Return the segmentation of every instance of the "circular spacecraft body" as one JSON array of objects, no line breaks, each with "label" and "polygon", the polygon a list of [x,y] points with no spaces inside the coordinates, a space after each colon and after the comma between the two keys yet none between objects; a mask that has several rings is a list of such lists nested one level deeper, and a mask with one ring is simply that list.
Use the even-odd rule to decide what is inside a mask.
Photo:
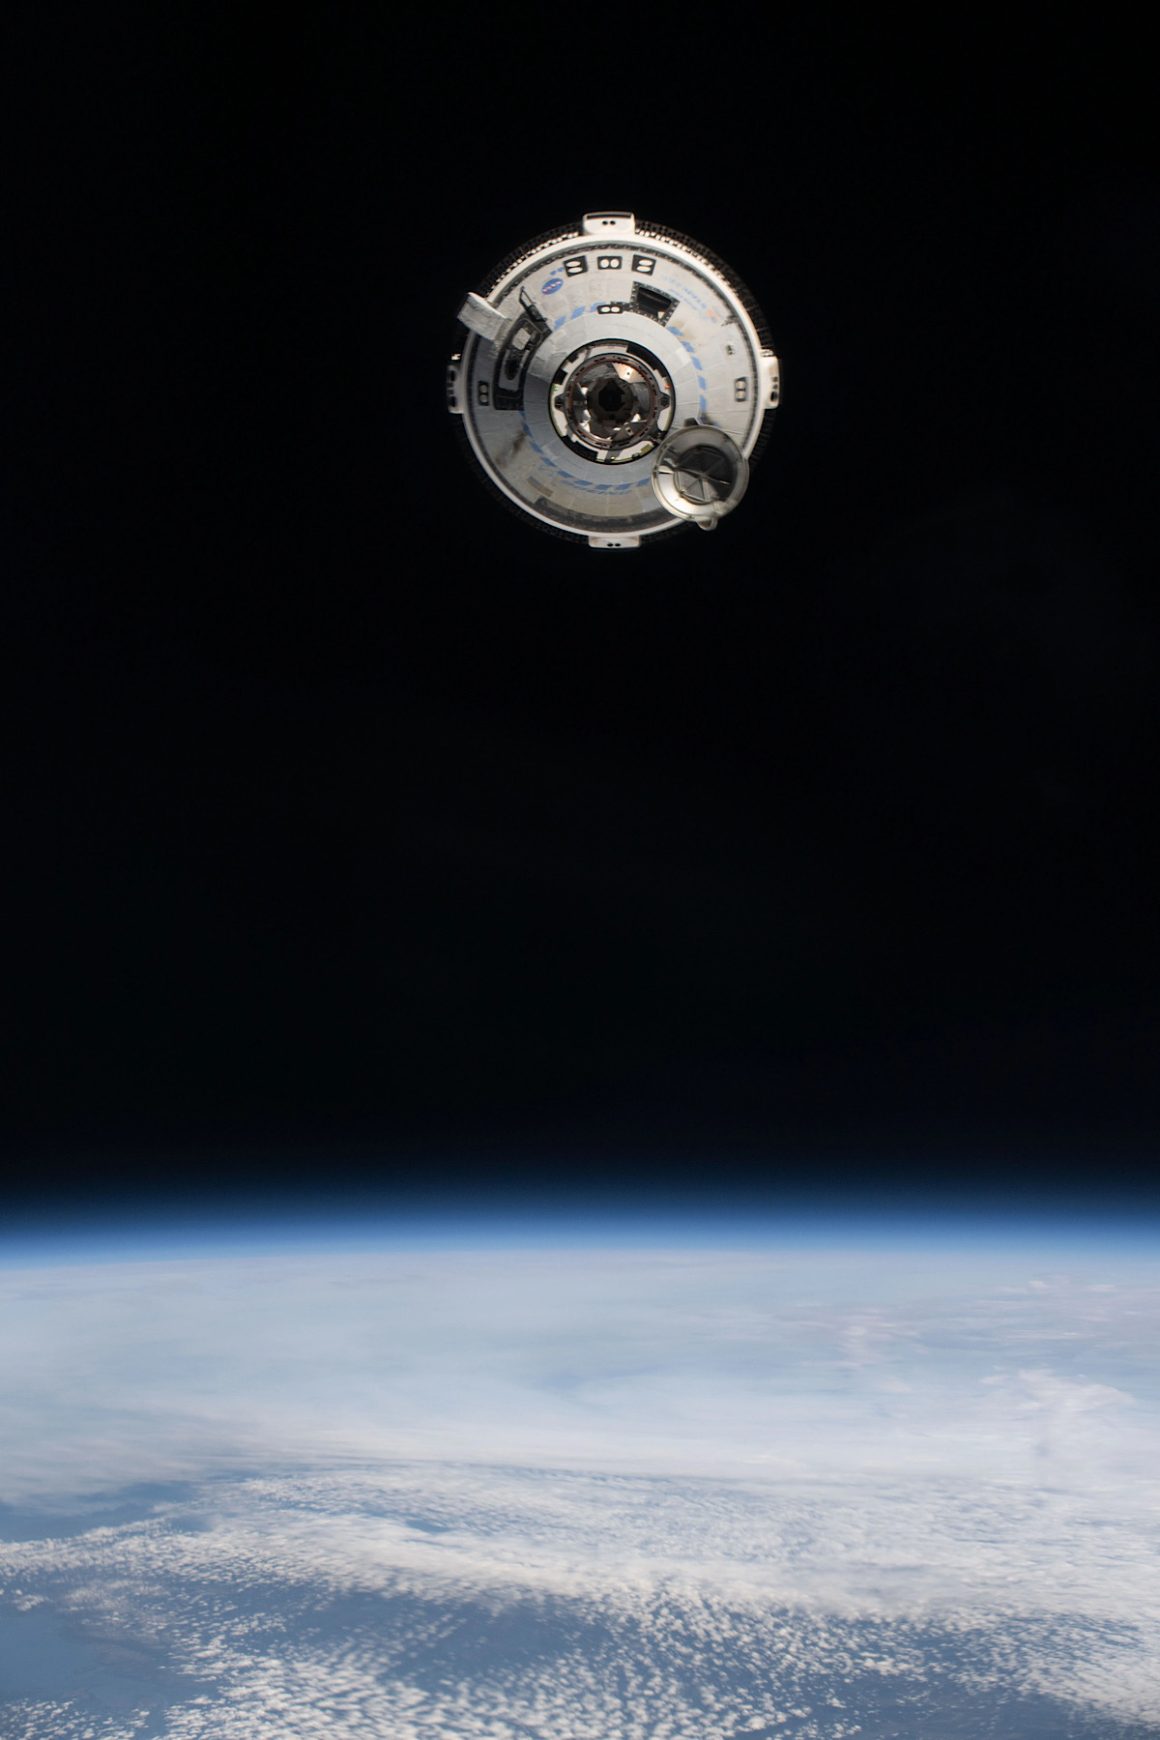
[{"label": "circular spacecraft body", "polygon": [[447,368],[447,400],[475,464],[508,505],[555,535],[603,549],[623,549],[694,526],[710,530],[741,501],[757,456],[768,438],[779,395],[779,367],[764,320],[750,292],[716,256],[680,232],[618,212],[599,212],[539,236],[511,254],[458,310],[467,338]]}]

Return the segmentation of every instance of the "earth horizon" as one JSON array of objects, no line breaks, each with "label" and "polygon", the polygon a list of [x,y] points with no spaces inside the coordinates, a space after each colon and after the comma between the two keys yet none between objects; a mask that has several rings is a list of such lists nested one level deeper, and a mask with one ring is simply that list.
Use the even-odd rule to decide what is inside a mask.
[{"label": "earth horizon", "polygon": [[89,1227],[69,1237],[9,1230],[0,1262],[0,1740],[238,1740],[354,1734],[405,1740],[747,1740],[974,1736],[1133,1740],[1160,1735],[1160,1290],[1154,1229],[1142,1221],[818,1210],[758,1216],[364,1216],[268,1226],[252,1220]]}]

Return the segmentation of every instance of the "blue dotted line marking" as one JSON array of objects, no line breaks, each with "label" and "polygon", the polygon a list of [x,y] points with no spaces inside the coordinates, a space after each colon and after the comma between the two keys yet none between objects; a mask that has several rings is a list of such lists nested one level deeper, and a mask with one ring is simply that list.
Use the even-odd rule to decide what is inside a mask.
[{"label": "blue dotted line marking", "polygon": [[678,341],[687,352],[694,367],[699,390],[699,413],[703,420],[708,414],[707,397],[707,382],[703,371],[704,365],[696,354],[692,343],[682,336],[680,329],[670,323],[667,329]]},{"label": "blue dotted line marking", "polygon": [[640,486],[640,482],[629,481],[621,483],[593,482],[578,476],[556,462],[537,441],[524,415],[521,411],[521,424],[529,444],[544,464],[555,473],[576,487],[595,493],[626,493]]}]

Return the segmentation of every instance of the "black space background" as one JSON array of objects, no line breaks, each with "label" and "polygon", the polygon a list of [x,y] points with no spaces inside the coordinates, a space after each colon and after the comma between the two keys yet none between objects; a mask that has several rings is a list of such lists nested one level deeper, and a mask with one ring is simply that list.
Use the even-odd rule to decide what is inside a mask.
[{"label": "black space background", "polygon": [[[27,100],[9,115],[7,386],[11,439],[4,491],[4,1118],[7,1210],[373,1186],[440,1192],[816,1187],[834,1199],[949,1185],[1000,1194],[1151,1192],[1160,1121],[1160,844],[1156,800],[1156,181],[1148,162],[1155,102],[1136,46],[1096,27],[984,38],[938,20],[926,37],[786,26],[759,13],[641,14],[373,20],[370,10],[260,28],[104,9],[17,34],[9,59]],[[541,230],[613,206],[684,229],[727,259],[759,298],[783,363],[783,410],[744,504],[720,529],[622,555],[565,546],[496,506],[462,460],[442,398],[460,300],[510,248]]]}]

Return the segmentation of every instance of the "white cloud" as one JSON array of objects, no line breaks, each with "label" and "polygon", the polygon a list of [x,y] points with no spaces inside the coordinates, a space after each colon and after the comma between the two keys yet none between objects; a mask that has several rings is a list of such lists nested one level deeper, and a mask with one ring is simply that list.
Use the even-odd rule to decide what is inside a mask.
[{"label": "white cloud", "polygon": [[[166,1740],[384,1734],[392,1739],[725,1740],[736,1734],[846,1740],[872,1687],[906,1684],[918,1699],[1024,1687],[1114,1714],[1160,1723],[1160,1400],[1154,1350],[1160,1343],[1160,1291],[1154,1273],[1098,1259],[1029,1291],[1015,1262],[975,1253],[909,1266],[866,1253],[627,1252],[273,1257],[0,1273],[0,1498],[44,1508],[43,1538],[0,1543],[0,1626],[59,1611],[86,1636],[127,1637],[177,1678]],[[186,1478],[192,1491],[149,1505],[141,1519],[52,1536],[54,1510],[128,1481]],[[85,1735],[71,1711],[29,1698],[5,1707],[3,1734]],[[121,1729],[92,1722],[93,1740],[120,1740]]]},{"label": "white cloud", "polygon": [[[1147,1438],[1160,1412],[1153,1348],[1160,1336],[1160,1287],[1122,1279],[1115,1295],[1092,1296],[1090,1274],[1041,1294],[1003,1294],[1003,1267],[971,1255],[930,1268],[864,1256],[788,1253],[443,1253],[210,1260],[0,1274],[0,1500],[178,1475],[275,1457],[473,1455],[524,1462],[713,1473],[887,1470],[899,1467],[1016,1478],[1032,1469],[1036,1426],[1004,1400],[1007,1418],[978,1404],[981,1377],[1041,1368],[1073,1382],[1068,1366],[1081,1357],[1085,1381],[1133,1397]],[[1135,1441],[1121,1438],[1107,1406],[1103,1450],[1121,1463]],[[1061,1430],[1073,1431],[1076,1410],[1061,1410]]]},{"label": "white cloud", "polygon": [[[103,1635],[118,1627],[176,1653],[181,1671],[216,1688],[208,1705],[186,1700],[173,1734],[244,1736],[333,1732],[462,1736],[510,1727],[521,1736],[644,1734],[661,1696],[674,1740],[701,1740],[811,1704],[813,1733],[838,1735],[836,1709],[852,1722],[869,1676],[935,1699],[956,1676],[979,1694],[1024,1687],[1139,1720],[1160,1720],[1154,1661],[1160,1658],[1157,1522],[1141,1540],[1140,1518],[1027,1491],[936,1483],[836,1485],[688,1481],[425,1464],[218,1482],[147,1521],[0,1548],[0,1582],[39,1589]],[[541,1629],[542,1653],[511,1654],[511,1639]],[[415,1661],[438,1660],[439,1674],[415,1677]],[[463,1650],[464,1631],[487,1647]]]}]

